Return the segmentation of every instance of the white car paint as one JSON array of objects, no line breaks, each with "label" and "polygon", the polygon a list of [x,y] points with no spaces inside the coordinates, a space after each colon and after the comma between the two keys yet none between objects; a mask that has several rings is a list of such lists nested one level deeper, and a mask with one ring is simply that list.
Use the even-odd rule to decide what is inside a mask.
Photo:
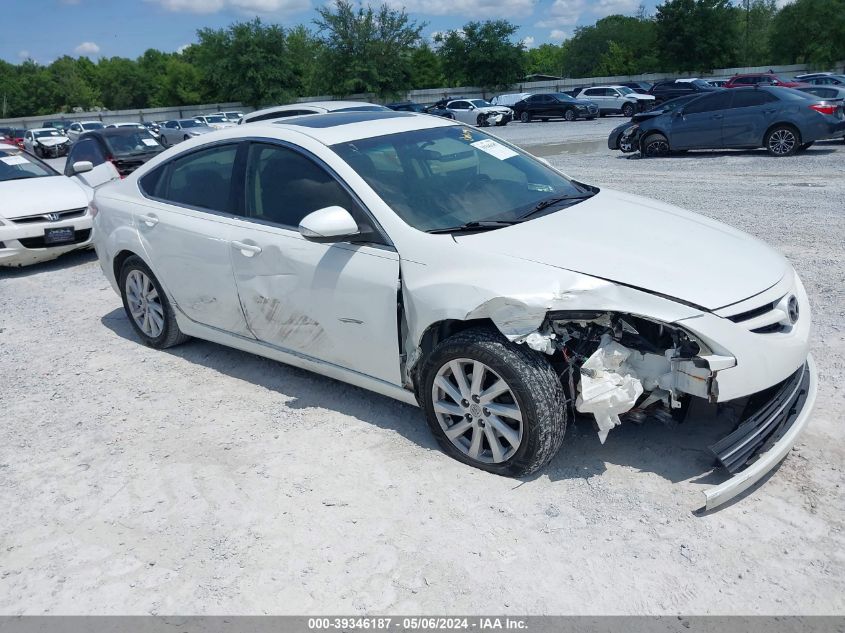
[{"label": "white car paint", "polygon": [[82,188],[70,179],[60,174],[22,179],[3,180],[14,175],[9,171],[37,162],[34,158],[22,152],[16,147],[0,144],[0,245],[0,266],[22,266],[50,260],[70,251],[91,247],[92,236],[79,242],[53,245],[26,245],[27,240],[43,240],[46,230],[70,227],[75,231],[91,231],[92,220],[88,207],[89,200]]},{"label": "white car paint", "polygon": [[655,102],[655,96],[638,93],[626,86],[614,85],[602,85],[581,89],[575,97],[579,99],[585,99],[595,102],[602,114],[615,113],[624,113],[626,107],[630,105],[633,109],[632,114],[640,110],[647,109]]},{"label": "white car paint", "polygon": [[182,142],[185,140],[215,131],[203,123],[200,123],[193,119],[179,119],[164,122],[160,127],[159,140],[163,146],[168,147]]},{"label": "white car paint", "polygon": [[100,121],[92,120],[90,121],[80,121],[72,123],[68,128],[67,134],[71,141],[74,142],[85,132],[103,128],[106,126]]},{"label": "white car paint", "polygon": [[[414,372],[424,353],[424,337],[432,327],[471,320],[489,321],[509,340],[546,354],[559,343],[550,329],[549,314],[570,312],[630,315],[683,334],[697,346],[694,358],[683,358],[674,347],[664,355],[646,354],[641,362],[662,368],[655,374],[644,370],[637,380],[675,407],[677,395],[687,394],[720,403],[759,392],[789,379],[807,362],[810,384],[798,418],[788,433],[760,457],[766,468],[756,467],[735,476],[707,498],[708,509],[722,503],[762,477],[788,449],[809,418],[815,399],[815,368],[809,356],[810,306],[800,279],[783,257],[757,240],[727,226],[672,206],[606,189],[563,210],[498,230],[454,235],[425,233],[405,222],[331,146],[421,130],[456,127],[463,140],[484,143],[484,152],[503,161],[524,153],[509,144],[442,118],[402,113],[338,118],[334,124],[258,123],[187,141],[179,152],[162,154],[122,181],[96,192],[96,248],[104,273],[118,293],[115,258],[129,252],[142,258],[160,281],[176,312],[176,322],[184,333],[296,365],[415,405]],[[297,147],[323,162],[360,200],[393,246],[389,247],[347,242],[315,243],[295,229],[172,204],[142,195],[137,180],[176,156],[207,144],[247,138],[271,139]],[[397,319],[397,292],[401,300],[402,336]],[[652,227],[660,225],[662,239],[655,244]],[[777,326],[777,332],[757,333],[755,328]],[[793,303],[801,312],[787,319]]]},{"label": "white car paint", "polygon": [[28,130],[24,133],[24,149],[28,152],[36,155],[43,154],[45,158],[49,155],[57,157],[64,154],[67,150],[69,146],[69,141],[68,137],[55,128],[37,128]]},{"label": "white car paint", "polygon": [[216,114],[195,116],[193,119],[213,129],[222,129],[236,125],[236,123],[231,122],[221,113]]},{"label": "white car paint", "polygon": [[237,124],[252,123],[281,118],[311,114],[323,114],[331,112],[376,110],[381,111],[388,111],[389,109],[381,105],[359,101],[339,101],[322,101],[297,103],[266,108],[252,112],[241,117]]},{"label": "white car paint", "polygon": [[504,94],[495,96],[490,100],[490,104],[496,106],[512,106],[518,102],[531,96],[532,93],[525,92],[521,93]]},{"label": "white car paint", "polygon": [[458,99],[447,103],[446,108],[455,120],[471,125],[504,125],[512,118],[512,109],[502,106],[494,106],[481,99]]}]

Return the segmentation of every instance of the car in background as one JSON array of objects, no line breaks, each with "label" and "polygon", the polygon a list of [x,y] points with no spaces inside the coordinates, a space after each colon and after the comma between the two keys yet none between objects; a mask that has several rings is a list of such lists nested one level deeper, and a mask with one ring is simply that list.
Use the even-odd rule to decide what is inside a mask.
[{"label": "car in background", "polygon": [[23,143],[24,149],[40,158],[55,158],[67,155],[70,148],[70,139],[60,131],[52,127],[50,128],[38,128],[25,131]]},{"label": "car in background", "polygon": [[845,136],[845,115],[841,106],[825,103],[813,95],[787,88],[771,86],[758,86],[753,88],[739,88],[718,91],[698,98],[678,109],[642,122],[631,139],[643,156],[662,156],[672,152],[700,149],[752,149],[763,147],[774,157],[785,157],[806,149],[817,140]]},{"label": "car in background", "polygon": [[649,91],[653,85],[651,82],[643,81],[632,81],[628,82],[621,82],[619,85],[625,86],[630,88],[636,92],[642,94],[649,94]]},{"label": "car in background", "polygon": [[150,121],[146,121],[141,123],[157,140],[160,135],[160,125],[156,122]]},{"label": "car in background", "polygon": [[808,85],[802,82],[785,79],[773,73],[750,73],[746,74],[737,74],[728,79],[724,86],[726,88],[731,88],[755,86],[778,86],[790,88],[798,88]]},{"label": "car in background", "polygon": [[76,177],[86,188],[95,189],[109,181],[124,178],[152,158],[165,150],[146,128],[139,129],[125,126],[104,129],[85,133],[73,146],[65,164],[64,174],[69,177]]},{"label": "car in background", "polygon": [[70,121],[62,119],[63,120],[50,120],[42,122],[42,128],[54,128],[58,130],[66,135],[68,129],[71,123]]},{"label": "car in background", "polygon": [[825,73],[815,73],[795,76],[793,80],[814,85],[845,85],[845,75],[827,72]]},{"label": "car in background", "polygon": [[658,103],[679,97],[694,94],[700,95],[706,93],[717,91],[722,89],[713,86],[701,79],[685,80],[673,79],[656,82],[650,91],[650,93]]},{"label": "car in background", "polygon": [[105,129],[120,128],[138,129],[145,130],[147,129],[145,125],[141,123],[135,122],[116,122],[114,123],[110,123],[105,126]]},{"label": "car in background", "polygon": [[445,110],[453,116],[449,118],[471,125],[482,127],[491,125],[504,126],[513,119],[513,113],[511,109],[503,106],[494,106],[482,99],[457,99],[448,101],[445,106]]},{"label": "car in background", "polygon": [[624,153],[636,152],[639,148],[630,139],[633,133],[638,129],[639,123],[658,116],[671,112],[700,97],[700,94],[691,94],[662,102],[643,112],[634,114],[630,121],[626,121],[612,130],[608,137],[608,150],[620,150]]},{"label": "car in background", "polygon": [[89,198],[80,186],[34,156],[23,152],[15,146],[0,144],[0,266],[23,266],[53,259],[70,251],[91,246],[92,220],[89,208]]},{"label": "car in background", "polygon": [[814,95],[819,98],[829,102],[840,101],[840,102],[845,101],[845,85],[840,85],[829,84],[825,85],[815,85],[799,88],[799,91]]},{"label": "car in background", "polygon": [[208,133],[213,132],[214,129],[200,123],[194,119],[179,119],[175,120],[166,121],[160,129],[160,133],[159,140],[165,148],[179,143],[185,140]]},{"label": "car in background", "polygon": [[705,81],[710,85],[714,87],[721,88],[725,87],[728,80],[727,78],[716,78],[714,79],[706,79]]},{"label": "car in background", "polygon": [[200,123],[214,129],[222,129],[234,126],[236,123],[230,121],[221,113],[216,114],[194,116],[194,119]]},{"label": "car in background", "polygon": [[223,116],[225,116],[227,120],[233,123],[237,124],[244,115],[241,111],[231,111],[229,112],[222,112]]},{"label": "car in background", "polygon": [[[548,465],[562,445],[571,408],[594,417],[602,444],[622,414],[647,410],[667,417],[739,399],[735,423],[711,449],[731,478],[705,492],[707,511],[735,497],[778,467],[806,426],[817,398],[818,373],[810,352],[811,311],[806,291],[790,262],[758,239],[706,217],[661,202],[575,181],[519,148],[476,129],[433,117],[401,112],[360,112],[296,118],[221,131],[171,151],[96,193],[95,246],[103,274],[122,301],[127,321],[139,343],[158,349],[172,348],[193,336],[332,377],[421,408],[431,431],[446,454],[466,465],[503,476],[524,477]],[[699,265],[681,265],[693,251],[706,254]],[[701,457],[695,453],[689,463],[698,468]]]},{"label": "car in background", "polygon": [[322,102],[311,102],[291,104],[271,107],[255,111],[245,115],[239,120],[238,125],[267,120],[313,114],[323,114],[333,112],[390,111],[387,107],[367,102],[353,101],[326,101]]},{"label": "car in background", "polygon": [[16,146],[20,149],[24,149],[24,139],[26,132],[26,128],[12,128],[10,131],[9,138],[12,144]]},{"label": "car in background", "polygon": [[532,93],[524,92],[522,93],[513,93],[494,96],[490,101],[491,105],[511,107],[518,102],[531,96]]},{"label": "car in background", "polygon": [[531,95],[524,99],[519,101],[512,106],[514,117],[525,123],[538,119],[544,121],[554,118],[562,118],[568,121],[574,121],[580,118],[592,120],[599,116],[599,108],[597,104],[585,99],[576,99],[565,93],[541,93]]},{"label": "car in background", "polygon": [[655,102],[654,96],[641,94],[626,86],[618,85],[608,85],[606,86],[594,86],[580,90],[577,95],[578,99],[591,101],[598,107],[600,116],[611,114],[621,114],[629,118],[636,112],[650,108]]},{"label": "car in background", "polygon": [[105,126],[101,121],[80,121],[78,122],[74,122],[68,127],[67,134],[71,141],[73,142],[86,132],[104,128]]},{"label": "car in background", "polygon": [[386,107],[392,110],[398,111],[425,113],[426,108],[421,104],[409,101],[404,101],[400,102],[386,104]]},{"label": "car in background", "polygon": [[15,144],[12,137],[13,129],[8,127],[0,127],[0,143],[11,145]]}]

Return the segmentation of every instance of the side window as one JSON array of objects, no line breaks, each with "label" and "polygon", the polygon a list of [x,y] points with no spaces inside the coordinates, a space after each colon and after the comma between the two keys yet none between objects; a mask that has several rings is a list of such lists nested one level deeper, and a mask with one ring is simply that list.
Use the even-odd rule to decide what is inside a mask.
[{"label": "side window", "polygon": [[598,89],[588,89],[584,91],[584,95],[587,96],[600,96],[601,93],[602,95],[602,90]]},{"label": "side window", "polygon": [[754,90],[742,89],[733,93],[733,101],[731,105],[732,108],[738,108],[760,106],[777,100],[778,99],[764,90]]},{"label": "side window", "polygon": [[177,129],[177,123],[174,121],[168,121],[165,125],[166,128],[173,129]]},{"label": "side window", "polygon": [[467,102],[463,101],[457,101],[450,103],[447,107],[451,109],[459,109],[461,110],[468,109],[468,105]]},{"label": "side window", "polygon": [[692,114],[709,112],[724,109],[729,107],[730,97],[731,93],[725,92],[718,92],[718,93],[701,97],[688,104],[684,109],[684,114]]},{"label": "side window", "polygon": [[249,149],[246,172],[246,217],[293,228],[298,227],[301,220],[311,212],[330,206],[342,206],[354,216],[358,215],[357,204],[350,195],[331,174],[311,159],[289,148],[269,144],[253,143]]},{"label": "side window", "polygon": [[234,177],[234,166],[238,145],[224,145],[201,150],[176,159],[141,179],[142,190],[149,195],[177,205],[183,205],[227,213],[235,213],[237,208],[233,183]]},{"label": "side window", "polygon": [[84,139],[75,143],[66,162],[65,171],[65,175],[71,176],[70,170],[73,164],[80,161],[90,161],[95,167],[104,163],[106,159],[98,143],[92,139]]},{"label": "side window", "polygon": [[537,104],[541,101],[539,96],[535,95],[526,99],[526,102],[530,104]]}]

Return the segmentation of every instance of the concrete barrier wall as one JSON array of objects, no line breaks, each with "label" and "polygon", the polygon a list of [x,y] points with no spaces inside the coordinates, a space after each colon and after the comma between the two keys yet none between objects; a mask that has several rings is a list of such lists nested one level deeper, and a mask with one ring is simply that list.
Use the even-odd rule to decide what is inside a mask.
[{"label": "concrete barrier wall", "polygon": [[[819,69],[803,64],[789,65],[717,69],[705,74],[683,73],[649,73],[638,75],[560,79],[560,80],[518,83],[506,91],[485,91],[478,87],[439,88],[410,91],[398,97],[397,101],[407,100],[427,104],[449,97],[488,98],[504,92],[551,92],[568,90],[575,87],[599,84],[618,83],[628,81],[646,81],[653,82],[663,79],[679,77],[726,78],[735,74],[773,71],[787,77]],[[161,121],[179,118],[190,118],[194,116],[213,112],[237,110],[248,113],[254,109],[238,103],[223,103],[163,108],[59,114],[0,120],[0,126],[33,128],[42,126],[43,121],[61,119],[73,121],[86,120],[99,120],[105,123],[124,121]],[[371,94],[356,94],[344,99],[384,102]],[[333,96],[312,96],[299,98],[298,102],[333,100]],[[835,69],[841,71],[845,68],[845,61],[835,64]]]}]

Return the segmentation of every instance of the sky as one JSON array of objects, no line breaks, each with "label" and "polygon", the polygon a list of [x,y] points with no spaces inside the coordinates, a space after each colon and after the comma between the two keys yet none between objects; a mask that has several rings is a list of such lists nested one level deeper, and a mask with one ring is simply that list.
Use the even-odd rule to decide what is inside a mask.
[{"label": "sky", "polygon": [[[12,63],[18,63],[29,58],[46,65],[62,55],[87,56],[91,58],[119,56],[135,58],[149,48],[173,52],[195,41],[197,29],[205,27],[219,28],[258,16],[266,21],[286,26],[301,24],[313,27],[314,9],[328,0],[0,0],[0,12],[3,16],[3,34],[0,38],[0,58]],[[615,13],[635,14],[641,0],[385,0],[392,6],[406,9],[414,20],[428,23],[422,34],[428,39],[436,32],[458,28],[469,20],[506,19],[521,27],[518,36],[530,48],[545,42],[559,42],[569,36],[577,25],[591,24],[598,18]],[[648,0],[644,3],[647,11],[652,11],[656,0]],[[373,0],[372,5],[381,4],[382,0]]]}]

